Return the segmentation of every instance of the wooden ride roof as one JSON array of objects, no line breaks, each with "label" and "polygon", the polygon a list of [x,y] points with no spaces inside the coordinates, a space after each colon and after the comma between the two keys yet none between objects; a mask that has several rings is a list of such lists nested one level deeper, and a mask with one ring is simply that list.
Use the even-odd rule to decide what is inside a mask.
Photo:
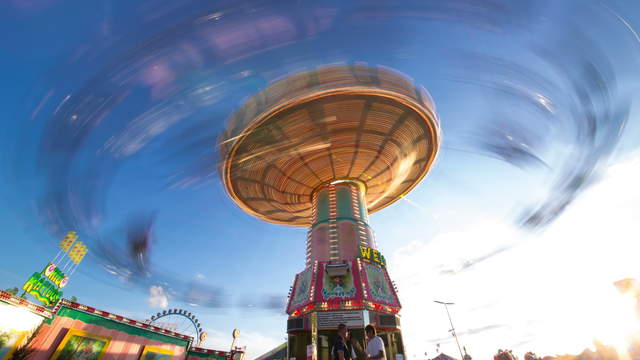
[{"label": "wooden ride roof", "polygon": [[342,179],[358,179],[366,185],[366,199],[369,212],[374,212],[389,205],[411,190],[427,173],[435,158],[439,143],[439,125],[430,97],[422,87],[416,87],[404,76],[383,68],[358,65],[341,65],[325,67],[292,75],[273,84],[249,100],[232,117],[225,133],[218,142],[222,158],[221,173],[226,190],[235,202],[248,213],[270,222],[308,227],[311,214],[311,195],[318,186]]}]

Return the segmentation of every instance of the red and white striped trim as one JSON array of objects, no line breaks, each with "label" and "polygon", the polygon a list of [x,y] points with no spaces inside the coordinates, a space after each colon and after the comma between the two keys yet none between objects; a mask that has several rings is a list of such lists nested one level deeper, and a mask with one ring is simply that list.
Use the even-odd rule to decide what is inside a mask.
[{"label": "red and white striped trim", "polygon": [[45,307],[35,304],[27,300],[4,291],[0,291],[0,301],[3,301],[15,306],[23,308],[35,314],[48,318],[52,318],[53,312]]},{"label": "red and white striped trim", "polygon": [[136,327],[180,339],[189,341],[190,344],[193,343],[193,337],[178,333],[152,325],[137,320],[126,318],[125,317],[100,310],[64,299],[62,299],[56,307],[55,312],[58,312],[59,308],[63,306],[88,313],[101,317]]},{"label": "red and white striped trim", "polygon": [[229,357],[231,355],[230,352],[221,351],[209,349],[194,347],[193,347],[189,349],[189,351],[204,354],[213,354],[221,356]]}]

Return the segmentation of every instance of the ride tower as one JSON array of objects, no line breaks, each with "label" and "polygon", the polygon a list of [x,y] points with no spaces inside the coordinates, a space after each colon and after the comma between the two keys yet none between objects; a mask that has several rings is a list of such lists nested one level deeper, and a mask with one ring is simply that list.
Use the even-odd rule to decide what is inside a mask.
[{"label": "ride tower", "polygon": [[378,250],[375,235],[369,225],[369,214],[384,208],[407,194],[426,175],[434,161],[439,147],[439,124],[433,104],[426,90],[395,71],[363,65],[335,65],[298,73],[277,81],[250,99],[232,116],[226,132],[219,141],[222,161],[220,171],[227,193],[245,211],[268,222],[308,227],[305,269],[296,275],[290,292],[287,306],[288,358],[330,360],[330,347],[339,323],[347,324],[355,337],[364,343],[364,325],[374,323],[385,343],[388,359],[395,360],[397,354],[404,355],[399,314],[401,308],[394,283],[390,280],[384,257]]}]

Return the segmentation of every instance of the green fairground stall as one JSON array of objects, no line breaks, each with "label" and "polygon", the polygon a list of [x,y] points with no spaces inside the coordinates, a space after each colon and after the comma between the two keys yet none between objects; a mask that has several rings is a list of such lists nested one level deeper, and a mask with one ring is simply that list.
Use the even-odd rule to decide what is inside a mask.
[{"label": "green fairground stall", "polygon": [[19,358],[26,358],[35,360],[54,359],[165,359],[181,360],[186,359],[244,360],[244,350],[239,348],[229,351],[220,351],[193,347],[194,338],[146,323],[62,299],[52,308],[43,307],[4,291],[0,291],[0,360]]}]

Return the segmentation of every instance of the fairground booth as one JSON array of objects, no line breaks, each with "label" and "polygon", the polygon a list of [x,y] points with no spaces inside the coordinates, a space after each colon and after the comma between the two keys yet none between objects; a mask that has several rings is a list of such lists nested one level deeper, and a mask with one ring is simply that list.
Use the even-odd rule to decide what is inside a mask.
[{"label": "fairground booth", "polygon": [[[378,264],[360,258],[342,263],[318,262],[296,276],[287,311],[290,315],[287,326],[289,337],[289,358],[306,359],[308,346],[311,342],[312,335],[317,336],[317,359],[329,360],[332,342],[337,336],[337,327],[340,323],[347,325],[352,336],[365,346],[364,327],[368,324],[374,324],[385,345],[386,351],[390,359],[395,359],[397,355],[404,356],[399,316],[400,306],[394,287],[383,265]],[[369,252],[371,249],[363,248],[363,252]],[[376,251],[376,258],[381,258]]]},{"label": "fairground booth", "polygon": [[191,359],[244,360],[244,351],[237,348],[231,351],[219,351],[194,347],[194,338],[143,322],[96,309],[91,307],[62,299],[52,308],[47,308],[4,291],[0,291],[0,359],[25,358],[36,360],[55,359],[172,359],[176,360]]}]

